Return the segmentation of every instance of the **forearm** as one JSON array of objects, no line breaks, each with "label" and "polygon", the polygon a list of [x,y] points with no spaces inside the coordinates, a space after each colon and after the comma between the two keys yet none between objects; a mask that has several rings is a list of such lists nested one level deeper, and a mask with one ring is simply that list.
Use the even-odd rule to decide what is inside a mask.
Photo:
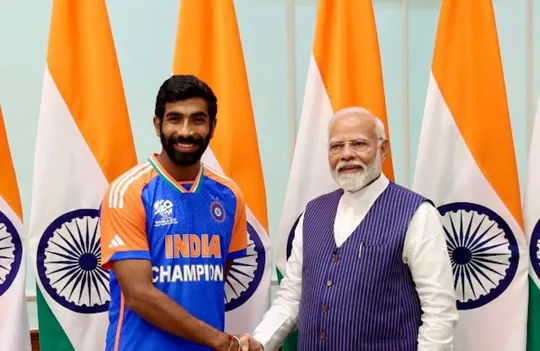
[{"label": "forearm", "polygon": [[281,282],[280,288],[276,294],[271,307],[265,314],[262,320],[253,333],[254,338],[260,342],[264,347],[265,351],[272,351],[277,350],[287,336],[296,328],[299,310],[301,287],[301,281],[294,273],[294,269],[291,269],[292,276],[286,276]]},{"label": "forearm", "polygon": [[218,350],[223,348],[227,349],[230,342],[227,335],[198,319],[193,316],[168,296],[154,287],[152,287],[139,292],[134,293],[125,301],[128,307],[149,323],[161,329],[179,337]]},{"label": "forearm", "polygon": [[257,327],[252,336],[263,345],[265,351],[276,351],[283,342],[286,337],[296,328],[296,315],[291,315],[291,313],[285,309],[280,308],[274,305],[265,315],[261,323]]}]

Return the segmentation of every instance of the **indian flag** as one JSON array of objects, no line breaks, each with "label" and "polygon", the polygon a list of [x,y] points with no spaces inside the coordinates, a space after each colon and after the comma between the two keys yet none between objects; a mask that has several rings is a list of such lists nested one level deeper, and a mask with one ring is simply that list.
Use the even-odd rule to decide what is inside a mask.
[{"label": "indian flag", "polygon": [[[380,54],[374,14],[371,0],[321,0],[319,4],[314,43],[311,55],[301,117],[287,190],[279,228],[276,258],[278,279],[282,278],[291,251],[294,231],[298,219],[308,201],[324,193],[335,190],[337,186],[330,173],[327,155],[328,123],[335,112],[346,107],[357,106],[366,108],[383,121],[388,137],[388,129]],[[393,180],[393,168],[390,154],[383,165],[384,174]],[[285,351],[296,350],[296,334],[292,334],[283,345]]]},{"label": "indian flag", "polygon": [[540,350],[540,333],[538,332],[540,328],[540,100],[539,100],[528,158],[528,170],[524,204],[524,221],[526,233],[530,242],[530,267],[529,292],[528,333],[527,350]]},{"label": "indian flag", "polygon": [[27,308],[25,290],[26,266],[26,242],[22,219],[22,209],[15,171],[13,165],[1,108],[0,109],[0,236],[0,351],[30,351],[31,349]]},{"label": "indian flag", "polygon": [[269,307],[272,258],[270,252],[265,187],[258,147],[258,142],[242,48],[233,1],[229,0],[182,0],[180,11],[173,67],[174,74],[192,74],[207,82],[218,98],[217,126],[212,140],[202,159],[203,163],[223,175],[233,180],[241,189],[244,195],[247,207],[248,247],[247,256],[235,260],[226,279],[225,303],[226,307],[226,330],[230,333],[238,334],[253,331]]},{"label": "indian flag", "polygon": [[106,7],[105,0],[80,1],[54,0],[36,143],[30,228],[30,245],[36,278],[40,347],[42,351],[95,351],[104,349],[108,317],[107,313],[110,299],[108,272],[100,267],[99,205],[109,183],[137,163],[124,94]]},{"label": "indian flag", "polygon": [[491,0],[458,1],[443,0],[437,34],[420,139],[413,189],[434,201],[440,212],[452,265],[459,317],[455,333],[455,349],[462,351],[506,351],[525,350],[526,342],[528,271],[528,259],[526,241],[523,231],[519,186],[509,113],[493,8]]}]

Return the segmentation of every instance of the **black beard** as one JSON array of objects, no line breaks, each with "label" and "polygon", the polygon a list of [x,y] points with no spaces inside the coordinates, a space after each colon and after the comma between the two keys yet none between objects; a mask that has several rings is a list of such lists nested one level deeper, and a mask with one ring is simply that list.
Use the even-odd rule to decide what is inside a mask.
[{"label": "black beard", "polygon": [[[198,136],[183,137],[179,136],[172,136],[167,139],[161,131],[160,136],[161,144],[169,157],[177,166],[187,167],[196,164],[201,158],[209,144],[210,140],[210,134],[205,138]],[[175,143],[190,143],[199,146],[198,150],[191,152],[180,152],[174,148]]]}]

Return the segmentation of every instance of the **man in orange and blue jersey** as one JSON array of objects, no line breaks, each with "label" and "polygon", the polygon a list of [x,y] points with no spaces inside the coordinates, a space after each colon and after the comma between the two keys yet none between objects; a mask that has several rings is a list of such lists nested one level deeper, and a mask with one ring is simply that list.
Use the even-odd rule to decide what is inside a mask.
[{"label": "man in orange and blue jersey", "polygon": [[194,76],[176,75],[165,81],[158,92],[153,122],[162,145],[161,153],[153,155],[112,182],[103,199],[101,210],[101,236],[102,266],[110,270],[110,285],[111,297],[106,345],[106,351],[157,350],[240,350],[239,338],[224,333],[225,315],[224,281],[230,261],[245,254],[247,242],[245,203],[242,193],[233,181],[218,174],[200,161],[208,146],[216,126],[217,99],[209,86]]}]

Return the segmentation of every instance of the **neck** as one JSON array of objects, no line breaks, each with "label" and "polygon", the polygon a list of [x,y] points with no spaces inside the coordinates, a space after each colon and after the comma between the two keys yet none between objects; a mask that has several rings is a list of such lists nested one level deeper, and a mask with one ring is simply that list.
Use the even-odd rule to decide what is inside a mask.
[{"label": "neck", "polygon": [[188,181],[194,181],[198,174],[201,166],[201,162],[199,161],[192,165],[188,166],[180,166],[176,164],[172,161],[164,150],[156,157],[161,165],[175,180],[179,182]]}]

